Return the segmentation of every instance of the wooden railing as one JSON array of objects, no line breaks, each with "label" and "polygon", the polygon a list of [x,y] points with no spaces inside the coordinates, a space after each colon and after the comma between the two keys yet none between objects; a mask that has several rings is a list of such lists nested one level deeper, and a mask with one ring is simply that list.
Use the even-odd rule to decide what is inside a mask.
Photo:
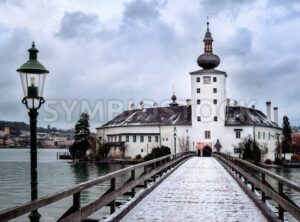
[{"label": "wooden railing", "polygon": [[[265,169],[243,160],[223,153],[214,153],[213,156],[217,158],[220,162],[224,166],[240,178],[246,186],[246,187],[253,192],[249,192],[254,194],[256,189],[260,192],[261,196],[261,202],[264,203],[264,207],[269,205],[265,204],[267,199],[272,199],[278,206],[278,210],[277,219],[284,221],[284,212],[287,212],[294,218],[298,221],[300,221],[300,210],[299,206],[295,203],[286,195],[284,191],[284,187],[291,189],[300,194],[300,185],[290,181],[284,178]],[[272,186],[268,181],[269,178],[275,182],[278,186]]]},{"label": "wooden railing", "polygon": [[[128,195],[135,196],[135,188],[147,188],[147,182],[151,181],[155,182],[157,177],[161,176],[162,174],[175,167],[179,163],[196,154],[193,152],[184,152],[182,153],[172,154],[135,165],[107,174],[96,179],[81,183],[73,187],[57,193],[37,199],[36,201],[31,201],[24,204],[23,205],[6,210],[0,212],[0,221],[3,222],[13,219],[26,214],[30,212],[49,205],[53,203],[73,195],[73,205],[57,220],[61,222],[70,221],[81,221],[97,211],[101,208],[106,206],[110,206],[110,213],[114,213],[117,204],[116,199],[123,195]],[[110,187],[105,193],[96,200],[84,206],[81,206],[81,193],[90,188],[108,181],[110,182]],[[120,186],[116,187],[116,179],[127,174],[131,174],[126,182]],[[136,171],[137,169],[144,171],[137,178]]]}]

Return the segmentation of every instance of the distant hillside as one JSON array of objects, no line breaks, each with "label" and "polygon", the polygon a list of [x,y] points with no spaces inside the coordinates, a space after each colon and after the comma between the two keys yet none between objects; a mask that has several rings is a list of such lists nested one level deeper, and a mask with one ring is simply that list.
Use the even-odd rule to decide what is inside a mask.
[{"label": "distant hillside", "polygon": [[[21,130],[31,131],[30,130],[30,125],[24,122],[16,122],[6,121],[0,120],[0,130],[3,130],[4,127],[9,127],[12,134],[19,134]],[[58,132],[71,132],[75,131],[73,129],[67,130],[58,129],[54,127],[50,127],[50,125],[49,124],[47,128],[39,127],[37,129],[38,132],[43,132],[48,133],[60,131]]]}]

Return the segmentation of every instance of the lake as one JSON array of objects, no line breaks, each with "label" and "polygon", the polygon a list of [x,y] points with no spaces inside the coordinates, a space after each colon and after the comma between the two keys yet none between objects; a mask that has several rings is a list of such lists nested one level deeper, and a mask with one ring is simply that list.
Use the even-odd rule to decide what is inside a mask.
[{"label": "lake", "polygon": [[[104,163],[73,163],[67,160],[57,160],[57,152],[66,152],[66,149],[38,149],[38,165],[39,197],[55,193],[79,183],[96,178],[107,173],[118,170],[127,166],[126,164]],[[0,149],[0,211],[12,207],[17,206],[30,200],[30,156],[29,149]],[[39,210],[42,215],[41,221],[56,221],[72,204],[72,196]],[[82,204],[84,205],[100,197],[108,188],[108,182],[87,190],[82,193]],[[101,218],[109,213],[109,208],[107,207],[99,211],[94,217]],[[130,176],[125,174],[124,178],[120,178],[116,180],[117,185],[126,181]],[[13,221],[28,221],[27,217],[23,216]]]},{"label": "lake", "polygon": [[[57,160],[57,152],[66,152],[66,149],[38,149],[38,170],[39,192],[39,197],[52,194],[82,182],[96,178],[107,173],[129,166],[125,164],[105,163],[73,163],[67,160]],[[30,156],[29,149],[0,149],[0,211],[12,207],[17,206],[30,200]],[[56,221],[72,204],[72,196],[62,200],[39,210],[42,215],[41,221]],[[100,197],[108,188],[109,184],[105,183],[82,192],[81,196],[82,206]],[[269,170],[299,184],[300,182],[300,169],[294,168],[271,168]],[[285,191],[296,203],[300,204],[300,194],[293,191],[285,187]],[[93,218],[102,218],[109,214],[109,208],[105,207],[90,217]],[[116,180],[117,185],[125,182],[129,177],[129,175],[123,175],[125,176]],[[23,216],[13,221],[28,221],[27,216]]]}]

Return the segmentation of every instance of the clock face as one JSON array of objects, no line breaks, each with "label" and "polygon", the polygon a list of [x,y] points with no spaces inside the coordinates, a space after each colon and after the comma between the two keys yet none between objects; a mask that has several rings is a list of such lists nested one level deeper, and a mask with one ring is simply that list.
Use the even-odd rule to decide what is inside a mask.
[{"label": "clock face", "polygon": [[209,76],[204,76],[203,79],[204,84],[211,84],[211,77]]}]

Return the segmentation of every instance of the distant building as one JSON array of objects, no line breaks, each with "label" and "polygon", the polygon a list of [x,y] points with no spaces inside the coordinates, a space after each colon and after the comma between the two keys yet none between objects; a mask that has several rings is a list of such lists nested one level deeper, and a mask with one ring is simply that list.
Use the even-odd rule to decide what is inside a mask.
[{"label": "distant building", "polygon": [[204,40],[204,53],[198,57],[197,63],[202,69],[190,73],[191,81],[191,100],[187,100],[187,104],[183,105],[179,105],[176,100],[175,92],[168,107],[157,107],[157,104],[151,108],[144,108],[142,103],[139,109],[132,105],[131,110],[125,111],[110,121],[97,128],[97,137],[100,143],[104,144],[110,148],[109,156],[114,158],[129,157],[133,158],[137,155],[144,156],[151,152],[151,148],[163,145],[170,147],[173,153],[188,150],[193,150],[204,156],[209,155],[213,151],[219,151],[237,156],[240,152],[237,146],[241,139],[247,137],[254,139],[262,145],[268,148],[268,152],[265,158],[274,159],[274,154],[278,138],[281,133],[281,129],[278,124],[278,108],[274,106],[274,119],[271,118],[271,102],[266,102],[267,115],[253,106],[251,108],[239,105],[238,102],[228,99],[226,95],[226,83],[227,73],[216,69],[220,63],[220,59],[217,55],[213,54],[213,39],[208,25]]}]

